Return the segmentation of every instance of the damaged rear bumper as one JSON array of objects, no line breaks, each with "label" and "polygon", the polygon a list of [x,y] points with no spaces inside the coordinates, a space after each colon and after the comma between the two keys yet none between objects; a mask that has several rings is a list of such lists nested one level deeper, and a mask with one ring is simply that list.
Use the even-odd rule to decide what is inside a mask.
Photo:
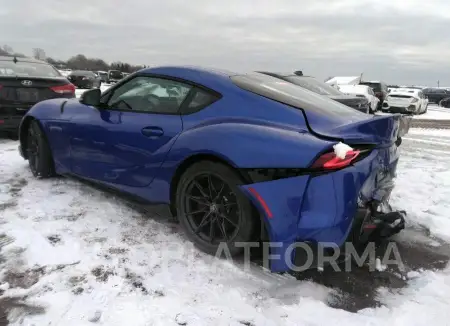
[{"label": "damaged rear bumper", "polygon": [[[394,186],[395,173],[399,155],[396,144],[391,147],[373,150],[364,160],[357,162],[353,165],[344,169],[321,175],[306,175],[240,186],[242,190],[254,204],[264,220],[270,243],[270,256],[269,263],[270,269],[274,272],[288,271],[299,264],[303,265],[305,246],[310,245],[314,253],[319,247],[324,253],[340,248],[347,243],[349,238],[354,237],[355,229],[361,220],[367,223],[378,224],[371,230],[373,238],[378,233],[373,233],[376,228],[381,238],[383,234],[393,235],[394,231],[404,227],[404,217],[401,218],[398,228],[393,228],[390,233],[385,226],[394,222],[387,223],[391,216],[385,214],[393,212],[378,212],[381,203],[388,203],[390,194]],[[399,125],[398,135],[404,135],[409,130],[409,121],[405,118],[403,125]]]},{"label": "damaged rear bumper", "polygon": [[374,249],[378,248],[382,241],[398,233],[405,228],[405,221],[406,213],[403,211],[394,211],[386,213],[377,213],[373,216],[368,209],[359,209],[354,219],[353,227],[346,242],[340,246],[324,246],[320,243],[306,242],[297,247],[294,255],[293,266],[292,270],[298,272],[304,271],[310,269],[322,268],[328,265],[337,264],[341,263],[352,258],[352,255],[357,254],[366,247],[368,243],[375,243]]}]

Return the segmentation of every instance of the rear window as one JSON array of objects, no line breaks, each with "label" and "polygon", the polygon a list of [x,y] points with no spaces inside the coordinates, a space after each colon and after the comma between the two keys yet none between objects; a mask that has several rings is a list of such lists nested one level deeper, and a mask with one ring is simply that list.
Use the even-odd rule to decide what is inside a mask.
[{"label": "rear window", "polygon": [[117,78],[121,79],[123,76],[121,72],[119,71],[110,71],[109,74],[111,78]]},{"label": "rear window", "polygon": [[308,90],[286,81],[281,80],[277,78],[262,74],[256,73],[231,76],[233,83],[243,89],[259,95],[290,106],[299,109],[303,109],[306,113],[313,112],[323,117],[329,117],[336,121],[348,121],[354,118],[358,120],[367,118],[367,115],[331,99]]},{"label": "rear window", "polygon": [[343,94],[333,87],[323,82],[321,82],[315,79],[310,77],[289,76],[284,78],[293,83],[309,90],[318,94],[329,96],[334,96],[341,95]]},{"label": "rear window", "polygon": [[32,62],[18,61],[15,63],[11,60],[12,61],[0,61],[0,76],[9,76],[13,77],[15,76],[38,77],[60,77],[62,76],[58,70],[49,64]]},{"label": "rear window", "polygon": [[364,85],[371,87],[375,92],[381,92],[382,88],[381,90],[381,84],[379,83],[366,82],[362,82],[359,84]]}]

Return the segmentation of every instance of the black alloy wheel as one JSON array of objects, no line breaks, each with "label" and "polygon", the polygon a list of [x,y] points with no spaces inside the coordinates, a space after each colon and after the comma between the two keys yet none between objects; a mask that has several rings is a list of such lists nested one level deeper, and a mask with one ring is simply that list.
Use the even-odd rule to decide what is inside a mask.
[{"label": "black alloy wheel", "polygon": [[54,163],[50,147],[44,134],[39,124],[36,120],[32,120],[30,124],[27,131],[26,145],[27,157],[29,164],[30,169],[32,173],[35,177],[42,178],[47,178],[55,175]]},{"label": "black alloy wheel", "polygon": [[40,161],[39,145],[38,143],[39,139],[37,134],[35,128],[31,127],[28,129],[27,142],[27,153],[29,164],[30,169],[34,176],[38,176],[39,161]]},{"label": "black alloy wheel", "polygon": [[238,186],[243,183],[240,177],[232,168],[220,163],[202,161],[191,166],[182,176],[177,191],[177,211],[180,223],[190,240],[204,251],[211,254],[216,254],[219,247],[222,243],[226,243],[231,255],[237,255],[244,249],[236,243],[250,241],[254,224],[252,204],[239,189]]},{"label": "black alloy wheel", "polygon": [[224,241],[227,242],[234,237],[239,230],[240,218],[239,206],[235,195],[228,184],[218,176],[209,174],[195,176],[186,190],[185,198],[183,208],[192,229],[201,239],[212,244],[216,244]]}]

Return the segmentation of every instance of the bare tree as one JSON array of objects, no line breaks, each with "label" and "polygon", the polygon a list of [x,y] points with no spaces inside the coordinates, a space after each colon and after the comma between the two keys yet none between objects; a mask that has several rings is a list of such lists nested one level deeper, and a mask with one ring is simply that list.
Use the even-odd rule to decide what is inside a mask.
[{"label": "bare tree", "polygon": [[45,51],[41,48],[33,48],[33,57],[38,60],[44,60],[46,59],[46,55]]},{"label": "bare tree", "polygon": [[9,54],[13,54],[14,52],[13,48],[12,47],[8,45],[4,45],[2,48],[5,52]]}]

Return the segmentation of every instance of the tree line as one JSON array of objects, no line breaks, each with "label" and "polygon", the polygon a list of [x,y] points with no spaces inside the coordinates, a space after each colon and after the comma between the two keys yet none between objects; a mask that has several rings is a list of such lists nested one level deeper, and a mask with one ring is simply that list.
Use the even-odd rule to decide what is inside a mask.
[{"label": "tree line", "polygon": [[[102,59],[98,58],[89,58],[82,54],[78,54],[73,56],[66,61],[47,56],[45,50],[41,48],[32,48],[32,57],[39,60],[45,61],[59,69],[85,70],[98,71],[119,70],[123,72],[130,73],[146,67],[145,65],[134,65],[119,61],[108,63]],[[26,55],[14,51],[12,47],[8,45],[0,46],[0,56],[7,56],[26,57]]]}]

